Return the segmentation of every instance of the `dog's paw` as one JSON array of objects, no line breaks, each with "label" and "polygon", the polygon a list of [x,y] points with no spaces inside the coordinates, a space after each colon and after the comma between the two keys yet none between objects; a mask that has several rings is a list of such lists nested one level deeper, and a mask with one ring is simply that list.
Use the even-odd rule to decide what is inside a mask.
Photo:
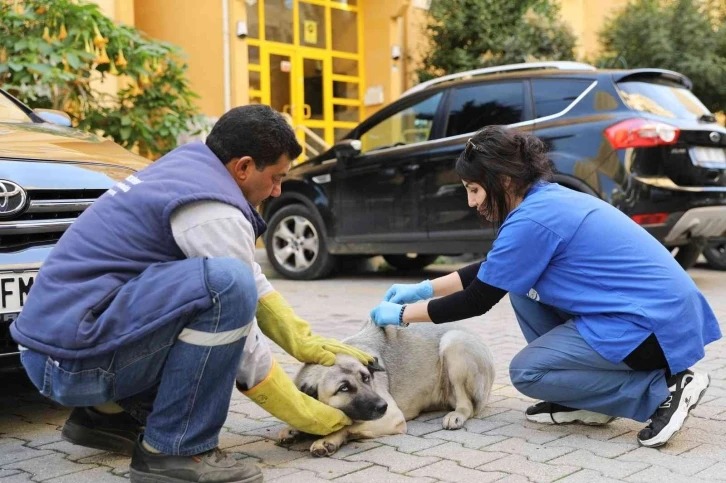
[{"label": "dog's paw", "polygon": [[443,428],[449,430],[455,430],[459,429],[464,426],[467,419],[461,414],[455,411],[452,411],[446,415],[443,419]]},{"label": "dog's paw", "polygon": [[324,438],[316,441],[311,445],[310,451],[314,456],[319,457],[329,456],[333,454],[337,451],[338,447],[336,444]]},{"label": "dog's paw", "polygon": [[301,433],[293,427],[288,427],[280,431],[278,438],[281,445],[289,445],[295,443]]}]

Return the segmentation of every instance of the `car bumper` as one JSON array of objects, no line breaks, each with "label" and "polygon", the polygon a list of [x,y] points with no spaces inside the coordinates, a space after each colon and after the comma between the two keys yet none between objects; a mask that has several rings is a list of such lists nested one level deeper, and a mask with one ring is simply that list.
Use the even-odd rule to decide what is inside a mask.
[{"label": "car bumper", "polygon": [[656,225],[642,225],[648,232],[665,245],[672,247],[688,244],[694,239],[716,239],[726,236],[726,205],[722,206],[714,206],[693,208],[683,212],[671,213],[665,223]]},{"label": "car bumper", "polygon": [[[21,251],[13,252],[0,253],[0,274],[15,273],[29,271],[38,270],[52,249],[54,245],[48,246],[41,246],[29,248]],[[20,368],[19,357],[19,352],[16,344],[12,339],[10,335],[9,328],[10,324],[17,318],[20,312],[7,312],[5,313],[0,313],[0,373],[8,370],[12,370]]]}]

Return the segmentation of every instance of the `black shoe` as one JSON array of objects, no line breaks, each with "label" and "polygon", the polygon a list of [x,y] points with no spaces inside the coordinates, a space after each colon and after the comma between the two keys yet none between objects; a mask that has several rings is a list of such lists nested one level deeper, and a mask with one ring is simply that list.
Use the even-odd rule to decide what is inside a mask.
[{"label": "black shoe", "polygon": [[637,438],[640,444],[647,447],[658,447],[664,445],[676,432],[680,430],[691,409],[695,408],[710,384],[710,378],[708,374],[687,370],[670,377],[667,381],[671,395],[660,405],[651,418],[648,425],[638,433]]},{"label": "black shoe", "polygon": [[616,418],[607,415],[586,410],[581,410],[549,402],[543,401],[527,408],[525,415],[528,420],[539,423],[556,424],[580,423],[588,425],[597,426],[607,424]]},{"label": "black shoe", "polygon": [[262,472],[256,465],[240,463],[231,456],[215,448],[202,454],[191,456],[179,456],[151,453],[144,449],[140,437],[135,446],[131,462],[130,477],[131,483],[186,483],[190,482],[221,483],[256,483],[264,481]]},{"label": "black shoe", "polygon": [[122,454],[131,456],[139,435],[143,430],[143,426],[135,419],[126,413],[110,414],[101,413],[92,408],[84,407],[77,407],[72,410],[68,420],[64,424],[61,435],[63,440],[78,445]]}]

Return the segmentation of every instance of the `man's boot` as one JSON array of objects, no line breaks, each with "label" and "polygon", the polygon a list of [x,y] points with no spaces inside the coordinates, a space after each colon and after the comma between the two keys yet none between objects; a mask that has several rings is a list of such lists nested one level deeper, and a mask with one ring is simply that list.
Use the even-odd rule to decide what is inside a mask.
[{"label": "man's boot", "polygon": [[102,413],[90,407],[76,407],[72,411],[61,432],[62,439],[76,445],[108,451],[131,456],[138,437],[143,430],[143,426],[135,419],[127,413],[108,414]]}]

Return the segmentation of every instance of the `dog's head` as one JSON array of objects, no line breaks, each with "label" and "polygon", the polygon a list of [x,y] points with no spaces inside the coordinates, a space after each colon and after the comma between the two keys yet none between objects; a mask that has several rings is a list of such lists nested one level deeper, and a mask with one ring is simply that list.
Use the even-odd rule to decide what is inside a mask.
[{"label": "dog's head", "polygon": [[367,421],[381,418],[387,410],[387,402],[375,392],[372,386],[372,382],[376,372],[383,370],[378,364],[377,360],[367,366],[352,357],[344,355],[338,355],[335,364],[328,367],[318,366],[299,381],[301,391],[316,399],[345,413],[353,421]]}]

